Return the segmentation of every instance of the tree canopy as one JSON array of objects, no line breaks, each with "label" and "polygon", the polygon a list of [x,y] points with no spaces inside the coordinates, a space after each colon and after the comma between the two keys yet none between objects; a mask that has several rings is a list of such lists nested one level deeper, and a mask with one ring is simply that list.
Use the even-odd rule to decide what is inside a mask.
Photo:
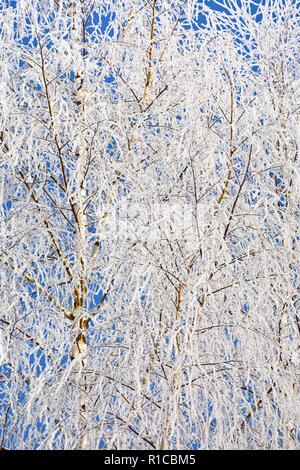
[{"label": "tree canopy", "polygon": [[0,7],[0,291],[0,446],[5,449],[299,449],[299,340],[300,336],[299,223],[299,151],[300,141],[299,4],[291,0],[238,1],[116,0],[6,0]]}]

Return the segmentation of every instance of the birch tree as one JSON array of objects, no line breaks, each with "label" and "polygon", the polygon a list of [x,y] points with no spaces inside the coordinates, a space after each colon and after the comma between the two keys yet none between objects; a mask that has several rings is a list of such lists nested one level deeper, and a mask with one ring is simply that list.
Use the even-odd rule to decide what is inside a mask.
[{"label": "birch tree", "polygon": [[236,1],[156,0],[105,1],[95,0],[5,0],[0,7],[0,169],[1,173],[0,266],[1,305],[0,318],[0,445],[2,449],[299,449],[299,340],[300,336],[299,221],[299,158],[300,134],[299,109],[299,5],[293,0]]}]

